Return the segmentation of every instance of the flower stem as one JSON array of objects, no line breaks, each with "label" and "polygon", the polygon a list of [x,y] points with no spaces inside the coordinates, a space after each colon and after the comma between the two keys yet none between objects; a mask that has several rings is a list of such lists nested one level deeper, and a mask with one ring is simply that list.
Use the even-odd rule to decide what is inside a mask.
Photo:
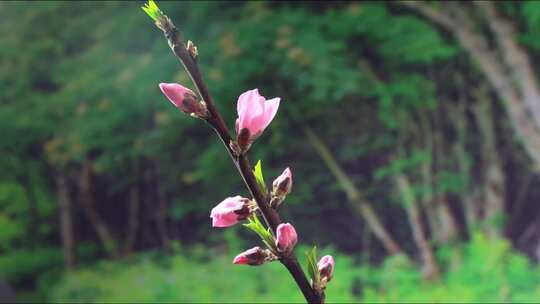
[{"label": "flower stem", "polygon": [[[180,60],[196,87],[199,94],[205,102],[210,114],[206,120],[213,128],[225,146],[237,169],[258,206],[265,221],[275,235],[277,227],[281,222],[280,218],[277,212],[269,206],[269,197],[261,191],[258,185],[248,158],[245,154],[238,155],[232,149],[230,145],[232,138],[226,125],[219,112],[215,106],[212,98],[203,79],[195,56],[189,52],[181,37],[180,33],[169,18],[163,15],[157,22],[158,26],[164,33],[169,45],[173,52]],[[312,288],[295,255],[292,254],[287,257],[280,260],[293,277],[308,303],[324,303],[324,294],[320,294]]]}]

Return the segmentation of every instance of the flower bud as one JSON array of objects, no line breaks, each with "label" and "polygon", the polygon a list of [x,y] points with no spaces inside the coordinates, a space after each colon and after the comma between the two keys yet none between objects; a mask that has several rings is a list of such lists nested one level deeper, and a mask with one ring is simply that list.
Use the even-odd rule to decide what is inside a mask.
[{"label": "flower bud", "polygon": [[322,257],[318,263],[319,264],[317,264],[321,280],[325,283],[330,281],[332,279],[334,268],[334,260],[332,256],[328,255],[327,255],[323,257]]},{"label": "flower bud", "polygon": [[250,215],[250,200],[246,198],[239,196],[229,197],[224,200],[216,206],[211,210],[212,226],[215,227],[228,227],[233,225],[246,218]]},{"label": "flower bud", "polygon": [[194,92],[187,88],[186,88],[179,84],[173,83],[161,83],[159,86],[161,90],[168,99],[172,103],[183,112],[199,118],[208,118],[208,111],[204,102],[203,101],[199,101],[197,97]]},{"label": "flower bud", "polygon": [[297,234],[294,227],[291,224],[287,223],[285,224],[281,224],[277,227],[276,234],[276,247],[279,252],[288,253],[292,251],[297,242]]},{"label": "flower bud", "polygon": [[244,264],[248,265],[257,266],[271,260],[270,253],[266,250],[265,250],[258,246],[252,248],[241,253],[234,258],[233,264]]},{"label": "flower bud", "polygon": [[290,193],[292,186],[292,173],[289,167],[287,167],[280,176],[276,178],[273,182],[273,195],[281,199],[283,199]]}]

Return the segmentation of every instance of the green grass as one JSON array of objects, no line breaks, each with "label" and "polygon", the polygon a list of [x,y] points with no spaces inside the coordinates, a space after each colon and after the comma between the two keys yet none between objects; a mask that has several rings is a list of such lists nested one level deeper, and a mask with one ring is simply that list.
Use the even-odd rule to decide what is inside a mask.
[{"label": "green grass", "polygon": [[[55,302],[75,301],[96,302],[147,302],[164,301],[187,302],[303,302],[303,298],[286,269],[275,261],[258,267],[233,265],[231,261],[235,253],[231,252],[225,255],[213,257],[196,257],[189,253],[179,254],[169,257],[151,254],[143,254],[133,259],[114,262],[106,261],[65,276],[59,285],[51,292],[49,300]],[[335,272],[340,275],[330,283],[327,293],[329,302],[355,302],[359,300],[352,295],[351,275],[355,274],[354,267],[348,257],[339,255]]]},{"label": "green grass", "polygon": [[[199,248],[195,251],[184,250],[169,258],[155,253],[147,253],[122,261],[104,261],[65,276],[49,294],[48,300],[55,302],[75,301],[94,302],[149,302],[164,301],[187,302],[303,302],[303,298],[285,269],[277,262],[256,267],[232,265],[231,261],[236,252],[209,254]],[[443,273],[441,279],[435,282],[424,282],[418,266],[402,256],[390,258],[378,267],[355,265],[351,258],[328,249],[319,250],[320,254],[332,253],[336,260],[335,275],[327,290],[327,302],[430,302],[538,302],[540,298],[540,271],[523,256],[515,252],[506,241],[491,241],[480,235],[476,235],[471,242],[461,246],[439,249],[438,257]],[[301,248],[296,251],[301,258],[306,248]]]}]

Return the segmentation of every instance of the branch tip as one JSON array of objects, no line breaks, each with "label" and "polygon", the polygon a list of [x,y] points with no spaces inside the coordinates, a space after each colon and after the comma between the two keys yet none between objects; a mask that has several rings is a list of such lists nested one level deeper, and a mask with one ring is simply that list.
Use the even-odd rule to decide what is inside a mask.
[{"label": "branch tip", "polygon": [[151,0],[147,0],[149,1],[141,7],[146,13],[149,17],[151,17],[156,23],[160,17],[164,16],[163,12],[161,11],[155,2],[156,1]]}]

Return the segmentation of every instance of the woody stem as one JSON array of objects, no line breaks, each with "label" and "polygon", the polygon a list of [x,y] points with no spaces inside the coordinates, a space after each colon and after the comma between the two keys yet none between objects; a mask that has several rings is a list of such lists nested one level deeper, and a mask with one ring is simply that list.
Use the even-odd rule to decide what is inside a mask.
[{"label": "woody stem", "polygon": [[[162,29],[170,47],[175,55],[181,62],[196,87],[199,94],[205,102],[210,115],[206,120],[212,127],[220,138],[243,180],[257,204],[266,223],[274,234],[281,221],[277,212],[269,206],[269,196],[261,191],[257,183],[254,175],[247,155],[243,154],[238,155],[231,147],[232,138],[226,125],[215,105],[200,72],[198,64],[195,55],[187,49],[181,37],[180,33],[169,18],[164,16],[159,22],[158,26]],[[324,294],[316,292],[311,286],[295,255],[291,254],[290,256],[279,260],[287,269],[294,279],[308,303],[324,303]]]}]

